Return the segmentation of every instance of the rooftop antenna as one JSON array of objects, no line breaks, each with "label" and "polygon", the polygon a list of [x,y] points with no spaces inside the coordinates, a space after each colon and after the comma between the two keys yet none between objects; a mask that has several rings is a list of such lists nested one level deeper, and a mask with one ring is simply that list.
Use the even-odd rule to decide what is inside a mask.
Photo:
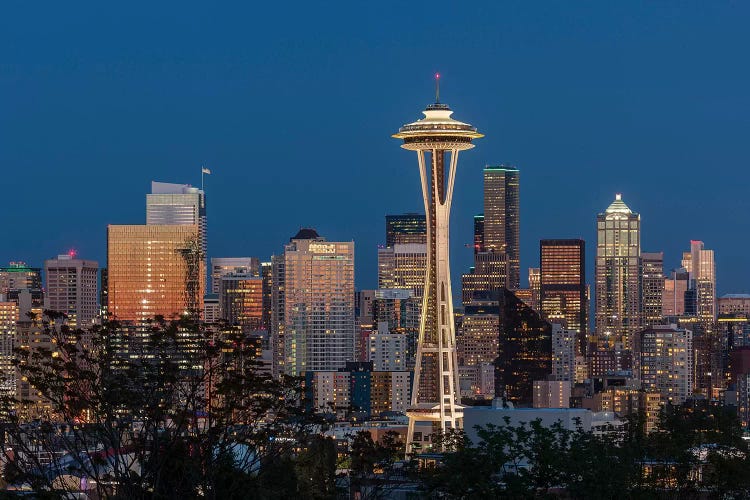
[{"label": "rooftop antenna", "polygon": [[440,74],[438,73],[435,74],[436,92],[436,98],[435,103],[438,104],[439,104],[439,84]]}]

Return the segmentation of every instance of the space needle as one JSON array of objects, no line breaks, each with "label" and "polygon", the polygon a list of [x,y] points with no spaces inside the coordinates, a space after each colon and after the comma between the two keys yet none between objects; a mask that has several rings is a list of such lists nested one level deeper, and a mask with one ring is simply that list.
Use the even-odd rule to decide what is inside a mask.
[{"label": "space needle", "polygon": [[427,266],[410,407],[406,410],[409,418],[406,453],[414,453],[414,432],[416,422],[430,422],[433,430],[444,433],[451,429],[463,428],[463,409],[461,405],[450,273],[449,248],[449,220],[459,152],[473,148],[472,140],[483,137],[475,127],[451,118],[453,111],[439,100],[439,73],[436,77],[436,100],[423,111],[424,118],[403,126],[392,137],[403,140],[401,147],[417,153],[427,225]]}]

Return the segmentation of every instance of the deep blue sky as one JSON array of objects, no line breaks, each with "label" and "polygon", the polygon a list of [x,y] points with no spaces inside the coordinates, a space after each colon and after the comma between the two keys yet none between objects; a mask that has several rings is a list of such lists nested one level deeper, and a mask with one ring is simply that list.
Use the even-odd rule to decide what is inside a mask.
[{"label": "deep blue sky", "polygon": [[750,119],[750,4],[743,2],[373,2],[238,2],[233,4],[193,3],[26,2],[18,0],[0,4],[0,156],[3,230],[0,234],[0,263],[19,259],[35,265],[72,247],[104,265],[107,224],[144,223],[146,194],[151,180],[200,184],[201,163],[214,170],[206,182],[209,210],[209,255],[269,257],[302,225],[315,227],[330,240],[356,240],[357,286],[376,286],[376,246],[383,241],[383,215],[422,209],[415,155],[402,150],[390,136],[401,124],[414,120],[432,99],[432,73],[443,74],[441,95],[460,119],[476,125],[487,136],[461,158],[452,218],[453,270],[456,276],[471,264],[471,216],[482,209],[482,165],[511,161],[522,170],[522,269],[538,263],[538,239],[550,237],[585,237],[592,257],[596,217],[620,191],[630,207],[642,214],[643,251],[665,251],[666,267],[675,267],[691,239],[701,239],[716,252],[719,292],[750,292],[750,200],[748,190]]}]

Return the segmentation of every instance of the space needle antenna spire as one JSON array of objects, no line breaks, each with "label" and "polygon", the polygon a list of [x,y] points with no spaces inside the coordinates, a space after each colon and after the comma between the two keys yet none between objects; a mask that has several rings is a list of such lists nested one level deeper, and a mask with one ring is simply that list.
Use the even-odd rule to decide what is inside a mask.
[{"label": "space needle antenna spire", "polygon": [[437,104],[441,103],[440,102],[440,98],[439,100],[440,94],[440,88],[439,84],[440,78],[440,74],[436,72],[435,77],[435,84],[436,88],[435,95],[436,93],[435,102]]}]

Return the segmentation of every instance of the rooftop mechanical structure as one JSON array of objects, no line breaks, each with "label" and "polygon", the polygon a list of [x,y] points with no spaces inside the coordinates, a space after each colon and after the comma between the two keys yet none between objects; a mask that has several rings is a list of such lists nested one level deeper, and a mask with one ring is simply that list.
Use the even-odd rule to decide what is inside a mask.
[{"label": "rooftop mechanical structure", "polygon": [[415,422],[431,422],[433,431],[445,432],[451,429],[460,429],[463,425],[463,409],[461,405],[449,262],[449,219],[459,151],[473,148],[472,140],[483,137],[474,126],[450,118],[453,112],[448,105],[439,102],[439,75],[436,75],[436,102],[427,106],[422,119],[402,126],[392,137],[403,140],[402,148],[413,151],[417,153],[427,225],[427,267],[410,408],[406,411],[409,418],[406,454],[419,452],[421,445],[414,442]]}]

